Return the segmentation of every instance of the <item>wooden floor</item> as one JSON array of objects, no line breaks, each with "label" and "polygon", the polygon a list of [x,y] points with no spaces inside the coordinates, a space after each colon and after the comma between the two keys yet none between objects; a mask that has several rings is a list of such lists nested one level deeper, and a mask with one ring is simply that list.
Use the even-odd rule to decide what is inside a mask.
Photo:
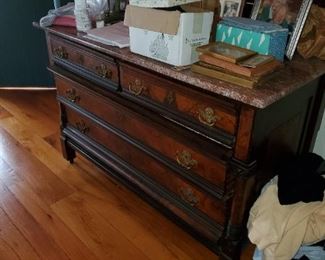
[{"label": "wooden floor", "polygon": [[[58,139],[59,127],[58,123],[59,115],[54,91],[20,91],[0,90],[0,260],[19,259],[27,260],[42,259],[75,259],[79,260],[102,259],[218,259],[213,253],[131,192],[108,178],[102,171],[78,156],[74,164],[69,164],[61,155]],[[249,248],[242,259],[251,259],[251,248]]]}]

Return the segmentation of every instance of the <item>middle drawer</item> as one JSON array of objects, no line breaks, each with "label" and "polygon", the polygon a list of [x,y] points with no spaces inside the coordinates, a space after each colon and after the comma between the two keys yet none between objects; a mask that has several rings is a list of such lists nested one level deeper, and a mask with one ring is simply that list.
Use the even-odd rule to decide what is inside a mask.
[{"label": "middle drawer", "polygon": [[122,131],[135,140],[158,152],[169,164],[183,172],[185,171],[189,175],[196,175],[216,186],[221,193],[225,191],[228,178],[228,165],[227,158],[223,159],[221,157],[225,149],[215,145],[209,151],[209,153],[203,151],[192,140],[188,140],[183,136],[149,119],[138,113],[131,111],[124,106],[95,93],[78,83],[56,75],[55,79],[59,96],[71,103],[74,103],[83,108],[112,126]]}]

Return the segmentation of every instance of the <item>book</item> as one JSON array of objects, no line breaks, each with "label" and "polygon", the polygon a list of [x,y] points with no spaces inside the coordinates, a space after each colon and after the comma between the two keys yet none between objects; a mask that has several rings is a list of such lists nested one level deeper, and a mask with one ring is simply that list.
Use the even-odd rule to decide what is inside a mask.
[{"label": "book", "polygon": [[87,31],[87,34],[83,37],[105,44],[113,46],[116,46],[120,48],[128,47],[130,44],[128,27],[124,25],[123,22],[124,21],[109,25],[102,28],[98,28],[92,29]]},{"label": "book", "polygon": [[249,58],[238,63],[240,65],[244,67],[253,68],[255,68],[259,66],[270,62],[270,61],[274,60],[274,57],[270,55],[268,55],[256,54]]},{"label": "book", "polygon": [[256,54],[256,52],[250,50],[235,46],[225,43],[218,42],[214,42],[209,44],[197,47],[196,50],[201,53],[207,54],[216,58],[233,63],[237,63],[238,62],[246,59]]},{"label": "book", "polygon": [[[243,61],[237,64],[220,59],[214,57],[208,54],[202,54],[199,56],[199,60],[204,62],[215,66],[220,69],[224,69],[229,71],[230,73],[234,73],[248,77],[256,77],[265,75],[270,73],[282,66],[282,63],[272,57],[265,60],[259,64],[250,61],[253,57]],[[258,56],[265,56],[263,55],[255,55]],[[241,64],[247,64],[245,66]],[[257,60],[257,58],[254,59]]]},{"label": "book", "polygon": [[253,88],[258,85],[259,82],[259,78],[253,78],[231,74],[228,72],[224,70],[217,70],[214,66],[203,62],[199,62],[199,63],[192,64],[191,69],[194,72],[208,76],[225,81],[231,83],[244,87],[249,88]]}]

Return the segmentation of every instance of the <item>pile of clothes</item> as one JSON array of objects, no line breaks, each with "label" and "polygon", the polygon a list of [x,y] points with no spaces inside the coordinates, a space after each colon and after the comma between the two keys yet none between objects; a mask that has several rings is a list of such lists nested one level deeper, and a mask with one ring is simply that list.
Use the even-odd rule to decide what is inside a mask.
[{"label": "pile of clothes", "polygon": [[259,197],[251,209],[247,226],[248,228],[248,236],[251,242],[257,246],[253,260],[283,260],[298,259],[325,260],[325,250],[324,246],[325,232],[325,202],[324,198],[325,182],[325,160],[321,157],[312,153],[307,153],[291,160],[278,171],[278,175],[265,185]]}]

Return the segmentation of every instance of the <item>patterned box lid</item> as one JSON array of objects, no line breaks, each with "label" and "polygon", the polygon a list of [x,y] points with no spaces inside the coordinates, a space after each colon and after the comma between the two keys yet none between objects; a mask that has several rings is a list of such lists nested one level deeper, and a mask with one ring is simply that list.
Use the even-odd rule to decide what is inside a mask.
[{"label": "patterned box lid", "polygon": [[222,24],[227,26],[239,28],[257,32],[264,33],[284,32],[288,32],[288,29],[284,28],[279,25],[273,23],[246,18],[240,17],[226,17],[222,19],[219,24]]}]

